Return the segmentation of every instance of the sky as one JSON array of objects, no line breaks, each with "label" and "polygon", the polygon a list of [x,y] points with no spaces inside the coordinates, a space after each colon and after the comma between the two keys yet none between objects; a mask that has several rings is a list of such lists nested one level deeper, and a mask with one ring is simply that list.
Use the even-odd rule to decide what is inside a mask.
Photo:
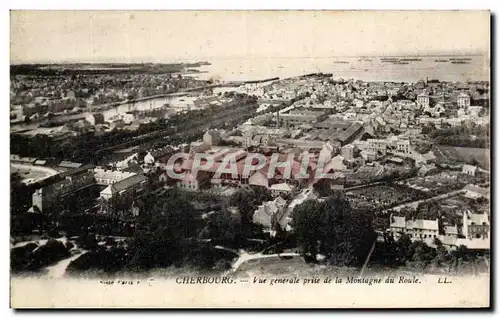
[{"label": "sky", "polygon": [[352,56],[375,55],[380,56],[409,54],[413,55],[456,54],[476,53],[489,54],[490,36],[490,17],[488,11],[267,11],[10,11],[10,63],[101,62],[166,62],[174,60],[207,60],[221,58],[282,58]]}]

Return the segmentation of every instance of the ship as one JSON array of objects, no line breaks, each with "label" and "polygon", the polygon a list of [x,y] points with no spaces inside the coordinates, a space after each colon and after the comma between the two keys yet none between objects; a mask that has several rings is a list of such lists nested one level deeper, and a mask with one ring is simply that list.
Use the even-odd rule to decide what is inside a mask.
[{"label": "ship", "polygon": [[406,62],[418,61],[422,61],[422,59],[420,58],[404,58],[400,60]]},{"label": "ship", "polygon": [[396,62],[400,60],[397,58],[381,58],[380,61],[383,62]]}]

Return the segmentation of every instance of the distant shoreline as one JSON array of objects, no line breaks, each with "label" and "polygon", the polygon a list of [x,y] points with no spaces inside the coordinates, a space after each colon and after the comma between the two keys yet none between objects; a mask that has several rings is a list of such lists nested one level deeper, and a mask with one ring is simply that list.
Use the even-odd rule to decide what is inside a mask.
[{"label": "distant shoreline", "polygon": [[108,61],[40,61],[10,62],[10,66],[25,65],[69,65],[86,64],[90,65],[109,64],[135,65],[146,64],[185,64],[208,63],[203,65],[210,65],[210,60],[242,59],[318,59],[341,58],[363,58],[406,57],[434,57],[457,56],[483,56],[488,57],[489,52],[484,52],[480,53],[441,53],[419,54],[412,53],[410,54],[397,54],[377,55],[343,55],[321,56],[278,56],[274,57],[260,56],[240,56],[218,57],[187,58],[183,59],[170,59],[167,61],[144,61],[126,62],[116,61],[112,62]]}]

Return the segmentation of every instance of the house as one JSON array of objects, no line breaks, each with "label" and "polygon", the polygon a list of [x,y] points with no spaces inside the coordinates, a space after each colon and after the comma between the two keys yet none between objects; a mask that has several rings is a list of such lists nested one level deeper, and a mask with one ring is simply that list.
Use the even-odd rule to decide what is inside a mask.
[{"label": "house", "polygon": [[428,108],[429,106],[430,101],[429,96],[427,93],[423,92],[417,96],[417,101],[416,103],[419,108]]},{"label": "house", "polygon": [[296,188],[296,187],[287,183],[278,183],[270,186],[269,189],[271,192],[273,196],[278,196],[284,194],[292,194],[295,192]]},{"label": "house", "polygon": [[147,178],[142,174],[136,174],[120,181],[114,183],[110,185],[100,192],[100,195],[103,199],[108,200],[117,199],[122,200],[133,199],[140,195],[146,187],[147,183]]},{"label": "house", "polygon": [[91,113],[85,116],[85,120],[89,122],[92,126],[103,124],[105,123],[104,117],[102,113]]},{"label": "house", "polygon": [[458,229],[456,225],[450,226],[452,225],[446,225],[444,229],[446,237],[454,239],[458,238]]},{"label": "house", "polygon": [[135,173],[117,170],[111,170],[100,167],[96,167],[93,171],[94,172],[94,176],[98,185],[108,185],[113,184],[122,180],[130,177],[134,175],[135,175]]},{"label": "house", "polygon": [[343,171],[347,170],[347,166],[344,163],[344,157],[343,157],[339,155],[331,159],[331,161],[326,165],[324,169],[324,173],[329,173],[339,171]]},{"label": "house", "polygon": [[419,240],[425,241],[429,244],[433,244],[433,240],[439,236],[439,230],[438,219],[433,220],[417,219],[409,219],[409,220],[404,217],[391,216],[390,225],[389,231],[393,233],[396,238],[400,236],[400,232],[401,233],[407,234],[412,241]]},{"label": "house", "polygon": [[401,139],[396,142],[396,150],[398,153],[405,154],[411,154],[410,141],[406,139]]},{"label": "house", "polygon": [[474,199],[481,198],[489,198],[490,191],[489,188],[483,188],[475,185],[469,184],[463,188],[464,194],[465,197]]},{"label": "house", "polygon": [[377,153],[370,151],[366,151],[364,150],[360,152],[361,157],[366,161],[373,161],[377,160],[377,156],[378,157]]},{"label": "house", "polygon": [[203,171],[199,171],[194,175],[190,172],[186,172],[183,178],[177,183],[177,187],[183,189],[194,191],[197,191],[206,185],[210,183],[210,177],[208,173]]},{"label": "house", "polygon": [[481,214],[476,214],[469,211],[465,211],[463,217],[463,234],[466,239],[489,239],[490,226],[489,215],[485,213]]},{"label": "house", "polygon": [[208,130],[203,136],[203,142],[208,145],[215,146],[215,145],[219,145],[221,141],[221,133],[215,130]]},{"label": "house", "polygon": [[155,164],[155,159],[153,155],[152,156],[151,152],[149,152],[145,155],[144,160],[144,164],[148,166],[151,166]]},{"label": "house", "polygon": [[468,108],[470,105],[470,99],[469,95],[468,95],[464,93],[460,93],[457,97],[457,103],[460,108]]},{"label": "house", "polygon": [[265,228],[272,229],[274,224],[282,217],[286,207],[286,200],[285,200],[279,196],[273,201],[265,202],[259,206],[253,215],[253,222],[259,224],[263,225]]},{"label": "house", "polygon": [[354,157],[356,146],[352,145],[353,144],[349,144],[342,147],[341,151],[341,155],[347,160],[352,160]]},{"label": "house", "polygon": [[474,117],[479,117],[480,114],[483,108],[482,106],[470,106],[468,109],[469,114]]},{"label": "house", "polygon": [[405,217],[395,216],[391,215],[390,220],[390,231],[394,236],[395,237],[399,237],[402,233],[406,233],[406,222]]},{"label": "house", "polygon": [[476,175],[477,167],[472,165],[464,164],[462,167],[462,173],[467,174],[473,176],[475,176]]},{"label": "house", "polygon": [[425,176],[431,172],[436,170],[437,169],[435,164],[423,164],[418,171],[418,176]]},{"label": "house", "polygon": [[264,169],[260,169],[262,170],[257,171],[250,176],[248,182],[249,180],[249,185],[260,186],[267,188],[269,187],[269,181],[267,175],[267,171],[264,170]]}]

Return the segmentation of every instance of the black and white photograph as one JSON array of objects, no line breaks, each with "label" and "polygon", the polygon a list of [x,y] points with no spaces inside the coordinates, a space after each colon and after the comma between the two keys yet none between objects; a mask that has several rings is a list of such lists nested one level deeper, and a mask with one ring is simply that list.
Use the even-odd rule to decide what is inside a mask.
[{"label": "black and white photograph", "polygon": [[490,308],[490,248],[492,239],[490,199],[491,13],[485,10],[425,11],[375,11],[281,10],[273,11],[203,10],[179,11],[157,10],[11,10],[10,15],[10,305],[15,308]]}]

